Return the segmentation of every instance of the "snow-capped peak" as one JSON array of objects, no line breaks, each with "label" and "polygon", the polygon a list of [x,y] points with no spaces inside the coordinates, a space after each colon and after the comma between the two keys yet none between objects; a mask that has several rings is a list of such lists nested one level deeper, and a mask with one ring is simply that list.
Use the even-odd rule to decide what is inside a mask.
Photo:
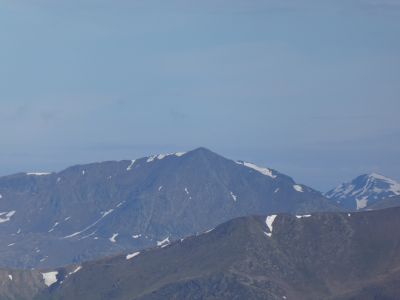
[{"label": "snow-capped peak", "polygon": [[334,189],[325,194],[326,197],[333,200],[337,203],[349,208],[363,209],[369,205],[385,198],[400,195],[400,183],[396,182],[395,180],[377,173],[371,173],[369,174],[361,175],[349,182],[343,183]]}]

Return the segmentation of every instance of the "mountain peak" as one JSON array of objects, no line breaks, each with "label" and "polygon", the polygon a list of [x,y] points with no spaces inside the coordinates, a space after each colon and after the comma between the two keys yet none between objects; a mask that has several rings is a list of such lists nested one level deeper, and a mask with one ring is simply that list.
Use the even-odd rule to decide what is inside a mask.
[{"label": "mountain peak", "polygon": [[400,194],[400,183],[396,182],[395,180],[375,172],[372,173],[361,175],[350,181],[343,183],[334,189],[325,194],[326,197],[347,208],[362,209],[379,201],[385,198],[392,197]]},{"label": "mountain peak", "polygon": [[194,149],[189,152],[190,153],[206,154],[217,154],[207,148],[203,147],[198,147]]}]

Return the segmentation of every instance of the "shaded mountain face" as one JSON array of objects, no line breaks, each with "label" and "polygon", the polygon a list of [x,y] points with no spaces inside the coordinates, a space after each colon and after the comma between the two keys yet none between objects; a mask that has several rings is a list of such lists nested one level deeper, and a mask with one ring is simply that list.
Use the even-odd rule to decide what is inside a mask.
[{"label": "shaded mountain face", "polygon": [[349,210],[358,210],[366,208],[384,199],[400,195],[400,183],[399,183],[392,179],[376,173],[366,175],[362,175],[349,182],[340,185],[334,189],[326,193],[325,196],[342,207]]},{"label": "shaded mountain face", "polygon": [[62,269],[52,270],[57,273],[50,288],[42,288],[35,298],[36,300],[63,299],[88,300],[93,299],[140,300],[173,299],[339,299],[397,299],[400,294],[400,231],[391,229],[400,227],[400,208],[353,213],[318,213],[310,215],[272,215],[261,217],[245,217],[232,220],[219,226],[211,231],[175,242],[169,245],[90,262],[75,267],[74,272]]},{"label": "shaded mountain face", "polygon": [[147,157],[132,161],[113,161],[72,167],[58,173],[38,173],[18,174],[0,178],[0,237],[2,241],[0,248],[0,261],[3,266],[22,268],[59,266],[122,252],[168,243],[172,240],[204,231],[235,217],[274,212],[301,212],[328,211],[338,209],[318,192],[306,186],[297,184],[291,178],[276,171],[259,167],[249,163],[231,161],[202,147],[191,152]]}]

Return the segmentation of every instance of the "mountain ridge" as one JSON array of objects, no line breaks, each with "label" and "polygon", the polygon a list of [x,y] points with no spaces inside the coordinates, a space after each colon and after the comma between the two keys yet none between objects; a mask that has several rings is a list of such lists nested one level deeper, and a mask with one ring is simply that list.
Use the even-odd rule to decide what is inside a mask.
[{"label": "mountain ridge", "polygon": [[133,251],[152,246],[165,240],[174,240],[206,230],[235,217],[268,212],[305,212],[339,210],[320,193],[304,185],[299,185],[291,178],[274,170],[229,160],[203,147],[185,153],[161,154],[133,160],[113,161],[72,166],[57,173],[29,175],[23,174],[0,177],[0,223],[0,237],[4,242],[0,247],[0,258],[5,266],[29,268],[56,266],[83,261],[115,253],[124,249]]},{"label": "mountain ridge", "polygon": [[382,210],[351,213],[334,212],[305,215],[280,214],[239,217],[224,223],[209,231],[164,245],[136,252],[113,256],[65,268],[50,269],[31,275],[50,279],[49,288],[42,282],[34,300],[66,299],[87,300],[114,299],[118,300],[195,299],[290,299],[302,300],[325,299],[345,300],[378,299],[395,300],[400,290],[400,232],[389,229],[400,226],[400,207]]}]

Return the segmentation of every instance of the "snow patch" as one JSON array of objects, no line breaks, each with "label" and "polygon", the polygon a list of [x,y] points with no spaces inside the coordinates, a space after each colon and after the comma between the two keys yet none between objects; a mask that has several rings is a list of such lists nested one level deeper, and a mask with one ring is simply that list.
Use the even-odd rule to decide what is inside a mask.
[{"label": "snow patch", "polygon": [[272,236],[273,224],[277,215],[270,215],[269,217],[268,215],[265,221],[266,224],[270,232],[268,233],[265,232],[266,235],[270,237]]},{"label": "snow patch", "polygon": [[301,185],[295,184],[297,185],[293,185],[294,190],[296,190],[298,192],[304,192],[303,187]]},{"label": "snow patch", "polygon": [[76,273],[82,269],[82,266],[77,266],[79,267],[76,267],[73,271],[69,272],[69,275],[75,274]]},{"label": "snow patch", "polygon": [[134,239],[137,239],[141,237],[143,235],[139,234],[137,235],[132,235],[133,240]]},{"label": "snow patch", "polygon": [[127,254],[126,256],[126,260],[129,260],[136,256],[137,256],[141,253],[139,252],[135,252],[131,254]]},{"label": "snow patch", "polygon": [[366,197],[361,198],[363,199],[356,199],[356,204],[357,210],[362,209],[366,207],[368,203],[368,198]]},{"label": "snow patch", "polygon": [[308,214],[306,215],[296,215],[296,218],[300,219],[303,218],[308,218],[312,216],[313,215]]},{"label": "snow patch", "polygon": [[55,222],[53,226],[50,228],[48,232],[50,233],[50,232],[54,231],[54,230],[59,224],[59,222]]},{"label": "snow patch", "polygon": [[169,244],[170,242],[169,237],[165,238],[165,239],[161,241],[157,241],[157,246],[162,246],[166,244]]},{"label": "snow patch", "polygon": [[189,192],[186,186],[184,190],[187,195],[189,195]]},{"label": "snow patch", "polygon": [[93,223],[88,226],[82,230],[74,233],[70,235],[66,236],[63,237],[63,239],[71,238],[81,234],[81,233],[85,232],[94,226],[98,223],[105,217],[109,214],[113,212],[114,210],[115,209],[110,209],[110,210],[100,213],[103,215]]},{"label": "snow patch", "polygon": [[30,173],[26,173],[26,175],[31,176],[43,176],[50,175],[53,173],[49,172],[28,172]]},{"label": "snow patch", "polygon": [[102,217],[104,217],[113,212],[115,210],[113,209],[109,209],[108,211],[100,213],[102,214]]},{"label": "snow patch", "polygon": [[232,192],[230,192],[230,194],[232,198],[236,203],[237,200],[237,196]]},{"label": "snow patch", "polygon": [[274,192],[274,193],[278,193],[280,189],[278,188],[276,188]]},{"label": "snow patch", "polygon": [[130,171],[132,168],[136,160],[131,160],[131,161],[130,165],[125,169],[128,171]]},{"label": "snow patch", "polygon": [[117,242],[116,241],[116,237],[120,234],[117,233],[115,233],[112,235],[113,236],[108,239],[113,243]]},{"label": "snow patch", "polygon": [[8,278],[12,281],[13,280],[13,276],[10,274],[9,273]]},{"label": "snow patch", "polygon": [[12,216],[17,212],[15,211],[11,211],[9,212],[1,212],[0,215],[0,223],[2,223],[10,221]]},{"label": "snow patch", "polygon": [[42,273],[42,274],[44,281],[45,285],[49,287],[53,284],[57,282],[57,279],[58,271],[51,271],[53,272]]},{"label": "snow patch", "polygon": [[158,191],[161,191],[163,187],[164,186],[159,186],[158,189]]},{"label": "snow patch", "polygon": [[252,169],[264,175],[268,176],[272,178],[276,178],[277,176],[273,174],[272,170],[267,168],[261,167],[258,166],[252,163],[241,161],[237,161],[236,163]]},{"label": "snow patch", "polygon": [[156,160],[161,160],[167,157],[172,156],[180,157],[186,154],[186,152],[178,152],[174,153],[170,153],[154,155],[148,157],[146,161],[147,163],[152,162]]}]

